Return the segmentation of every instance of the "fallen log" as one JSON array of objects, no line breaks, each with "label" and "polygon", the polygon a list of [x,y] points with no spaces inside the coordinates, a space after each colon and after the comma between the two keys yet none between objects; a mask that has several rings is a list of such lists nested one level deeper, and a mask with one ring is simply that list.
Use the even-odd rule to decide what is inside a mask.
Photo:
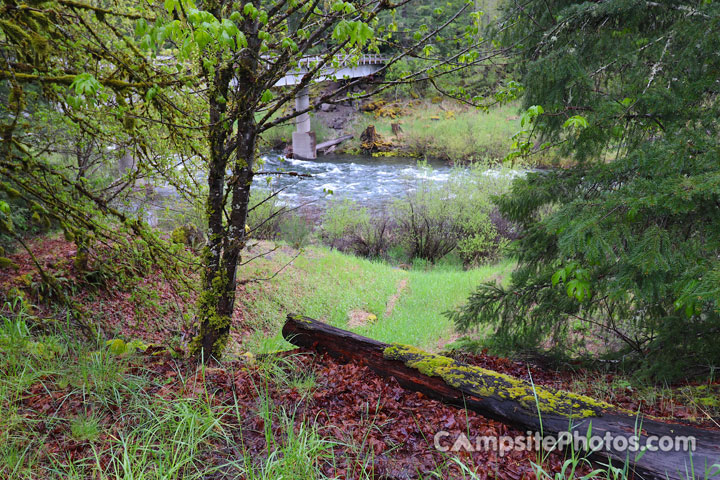
[{"label": "fallen log", "polygon": [[[423,393],[429,397],[473,411],[513,426],[524,433],[530,431],[561,439],[576,435],[579,439],[598,438],[602,444],[593,449],[592,457],[597,461],[617,467],[627,464],[636,478],[680,480],[691,479],[720,479],[720,432],[680,423],[669,423],[656,419],[646,418],[585,396],[535,385],[520,379],[463,363],[447,357],[427,353],[410,346],[383,343],[334,327],[304,316],[289,315],[281,333],[292,344],[325,353],[339,359],[363,364],[384,378],[394,377],[402,387]],[[664,452],[664,442],[671,442],[673,448]],[[635,451],[627,450],[634,445],[639,448]]]},{"label": "fallen log", "polygon": [[343,136],[317,144],[316,147],[316,151],[321,152],[328,153],[335,147],[339,144],[345,141],[352,139],[354,135],[343,135]]}]

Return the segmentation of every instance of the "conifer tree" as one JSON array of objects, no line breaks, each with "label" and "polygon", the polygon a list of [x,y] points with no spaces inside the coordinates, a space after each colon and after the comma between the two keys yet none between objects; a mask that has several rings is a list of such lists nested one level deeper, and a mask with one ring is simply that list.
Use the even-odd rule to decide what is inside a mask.
[{"label": "conifer tree", "polygon": [[580,330],[612,335],[618,343],[609,342],[608,348],[636,361],[647,374],[670,378],[709,370],[720,363],[720,153],[719,111],[720,71],[720,4],[707,1],[683,2],[675,1],[615,0],[592,2],[530,0],[521,6],[508,1],[503,22],[496,27],[498,40],[518,45],[515,52],[524,95],[524,130],[516,138],[517,156],[552,149],[572,161],[572,167],[529,174],[515,181],[511,193],[498,201],[503,214],[522,226],[523,235],[515,247],[519,263],[508,288],[482,284],[464,307],[448,314],[462,330],[480,323],[496,327],[496,339],[507,345],[536,347],[550,336],[565,353],[571,350]]}]

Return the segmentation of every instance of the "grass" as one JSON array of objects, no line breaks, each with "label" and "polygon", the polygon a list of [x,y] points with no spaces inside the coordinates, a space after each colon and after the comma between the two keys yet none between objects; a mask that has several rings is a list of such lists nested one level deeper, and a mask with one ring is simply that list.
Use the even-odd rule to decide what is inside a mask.
[{"label": "grass", "polygon": [[440,349],[438,342],[449,340],[454,334],[454,326],[442,313],[465,302],[470,294],[479,283],[494,280],[501,281],[508,277],[515,263],[507,260],[500,263],[481,267],[466,271],[451,267],[434,269],[427,271],[412,270],[408,272],[406,290],[399,300],[389,317],[385,317],[383,312],[376,323],[358,329],[359,333],[384,342],[394,342],[414,345],[430,351],[436,351]]},{"label": "grass", "polygon": [[[364,439],[338,438],[338,427],[297,417],[295,409],[300,402],[280,405],[283,392],[299,392],[305,400],[317,386],[314,375],[301,369],[287,357],[263,356],[240,370],[252,369],[257,374],[243,374],[255,396],[243,401],[220,401],[216,396],[218,383],[207,383],[205,375],[224,373],[236,379],[232,365],[198,369],[190,362],[160,363],[169,367],[156,370],[141,367],[151,361],[135,352],[114,356],[104,342],[83,342],[58,330],[49,335],[34,333],[27,327],[32,318],[21,310],[17,315],[0,315],[0,425],[0,477],[16,480],[45,479],[83,479],[184,480],[245,478],[250,480],[301,479],[326,479],[327,468],[347,469],[345,478],[364,479],[375,478],[375,460],[372,448]],[[37,343],[63,344],[62,349],[51,355],[38,355]],[[378,405],[366,405],[365,411],[357,413],[373,427]],[[444,478],[444,464],[438,464],[438,475],[426,478]],[[348,464],[347,454],[359,459]],[[263,446],[258,450],[260,436]]]},{"label": "grass", "polygon": [[681,412],[685,418],[692,420],[701,420],[708,419],[718,427],[720,426],[715,419],[720,418],[720,386],[713,383],[714,378],[709,378],[706,384],[672,387],[666,384],[654,384],[641,381],[633,377],[631,373],[616,373],[611,382],[597,382],[597,376],[592,372],[585,372],[573,376],[570,390],[584,392],[593,398],[600,399],[612,404],[617,404],[621,397],[631,396],[638,404],[656,405],[673,416],[679,416]]},{"label": "grass", "polygon": [[[520,129],[518,109],[518,105],[511,104],[493,108],[486,112],[447,101],[436,103],[418,101],[418,105],[413,104],[404,109],[406,114],[394,119],[369,113],[361,115],[354,126],[355,138],[370,124],[374,125],[379,134],[387,139],[394,139],[390,124],[399,123],[404,132],[395,142],[408,150],[414,155],[447,160],[453,163],[466,163],[488,159],[493,160],[500,160],[508,153],[511,143],[510,137]],[[360,147],[355,140],[353,146]]]},{"label": "grass", "polygon": [[82,415],[71,421],[70,428],[71,435],[75,440],[82,441],[93,441],[98,438],[100,431],[100,423],[99,419],[95,417]]},{"label": "grass", "polygon": [[[270,402],[256,412],[217,402],[202,384],[194,396],[178,396],[173,392],[157,395],[169,382],[188,385],[192,382],[178,370],[159,377],[136,367],[143,362],[132,354],[119,356],[111,354],[104,343],[82,342],[57,332],[50,336],[32,334],[27,325],[28,315],[22,311],[11,318],[0,315],[0,410],[0,477],[17,480],[41,478],[54,479],[134,479],[141,480],[223,478],[273,479],[280,478],[323,478],[318,467],[319,460],[331,457],[336,443],[323,437],[316,426],[298,422]],[[257,454],[237,445],[238,425],[246,423],[248,415],[263,415],[271,436],[268,456],[259,462]],[[313,378],[300,372],[282,375],[283,369],[269,366],[265,369],[267,382],[281,382],[310,391]],[[64,344],[63,350],[40,356],[36,345],[50,343]],[[78,444],[88,446],[79,454]],[[51,436],[56,447],[49,448]]]},{"label": "grass", "polygon": [[[285,269],[271,280],[251,285],[243,297],[244,309],[252,324],[259,327],[246,345],[253,352],[263,352],[289,348],[278,333],[288,313],[297,313],[309,316],[341,328],[348,328],[348,313],[356,310],[377,316],[377,321],[357,329],[358,333],[381,341],[406,343],[430,350],[437,350],[439,341],[449,339],[453,333],[453,325],[442,313],[464,302],[479,282],[507,277],[513,265],[510,261],[466,271],[454,266],[437,267],[427,270],[403,270],[379,261],[372,261],[348,255],[321,246],[308,248]],[[243,272],[244,278],[267,278],[291,260],[291,251],[274,254],[271,259],[258,259],[249,264]],[[388,312],[388,302],[396,294],[397,298],[393,310]],[[403,283],[405,288],[398,290]]]},{"label": "grass", "polygon": [[[246,313],[251,319],[251,323],[260,327],[248,343],[251,350],[261,352],[290,346],[279,338],[279,330],[288,313],[300,313],[340,327],[347,325],[347,313],[355,308],[374,313],[384,312],[386,300],[395,292],[398,281],[406,275],[404,271],[392,268],[382,263],[369,261],[319,247],[309,247],[283,271],[270,281],[250,285],[247,294],[242,299]],[[267,278],[277,271],[291,259],[291,253],[278,253],[270,259],[260,258],[249,264],[242,274],[247,278]]]}]

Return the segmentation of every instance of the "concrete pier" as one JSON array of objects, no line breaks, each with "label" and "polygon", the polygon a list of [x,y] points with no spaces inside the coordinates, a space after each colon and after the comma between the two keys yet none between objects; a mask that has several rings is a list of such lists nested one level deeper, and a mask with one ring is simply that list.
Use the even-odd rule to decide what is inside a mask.
[{"label": "concrete pier", "polygon": [[[365,55],[353,61],[348,58],[338,57],[333,64],[321,69],[314,81],[318,82],[329,80],[347,79],[367,76],[378,72],[387,60],[379,55]],[[296,117],[295,123],[296,129],[292,136],[293,157],[312,160],[317,158],[316,139],[311,127],[310,115],[306,112]],[[290,86],[299,83],[304,76],[314,65],[323,60],[323,56],[309,56],[301,59],[297,68],[276,82],[275,87]],[[308,108],[310,104],[309,97],[309,90],[306,86],[296,94],[295,103],[295,112],[302,111]]]},{"label": "concrete pier", "polygon": [[[317,155],[316,148],[316,140],[314,132],[312,132],[311,127],[310,115],[306,112],[296,117],[295,122],[296,129],[292,136],[293,157],[297,158],[311,160],[316,159]],[[295,99],[295,111],[301,111],[309,108],[309,89],[306,87],[299,91]]]}]

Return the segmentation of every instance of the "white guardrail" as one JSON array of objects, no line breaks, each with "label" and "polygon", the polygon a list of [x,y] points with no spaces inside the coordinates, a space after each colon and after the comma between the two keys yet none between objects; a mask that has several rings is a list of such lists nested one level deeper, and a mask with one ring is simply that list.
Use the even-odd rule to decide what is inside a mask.
[{"label": "white guardrail", "polygon": [[[339,55],[335,56],[335,61],[328,62],[327,66],[348,66],[371,65],[382,64],[386,62],[387,58],[379,54],[365,54],[358,59],[356,64],[354,60],[358,57],[351,55]],[[325,56],[321,55],[316,55],[312,56],[305,56],[298,60],[298,68],[310,68],[311,66],[316,65],[325,59]]]}]

